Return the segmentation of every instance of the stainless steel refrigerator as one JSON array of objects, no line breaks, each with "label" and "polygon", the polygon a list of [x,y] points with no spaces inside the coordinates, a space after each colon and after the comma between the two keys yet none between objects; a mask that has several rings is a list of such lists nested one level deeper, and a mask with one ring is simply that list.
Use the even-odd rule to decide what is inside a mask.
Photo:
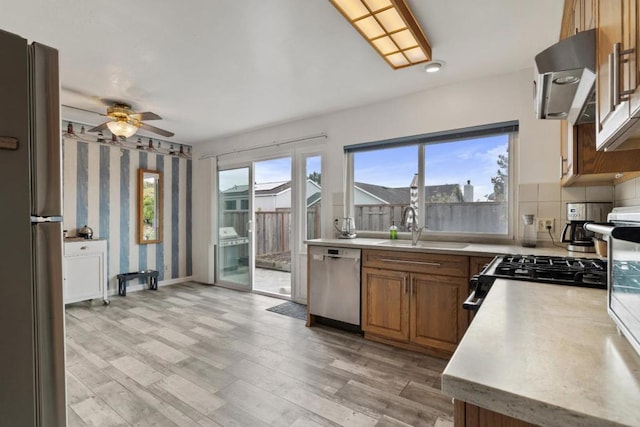
[{"label": "stainless steel refrigerator", "polygon": [[66,426],[64,324],[62,242],[62,186],[58,54],[56,50],[37,43],[30,44],[23,38],[0,30],[0,54],[2,58],[0,69],[0,425],[15,426]]}]

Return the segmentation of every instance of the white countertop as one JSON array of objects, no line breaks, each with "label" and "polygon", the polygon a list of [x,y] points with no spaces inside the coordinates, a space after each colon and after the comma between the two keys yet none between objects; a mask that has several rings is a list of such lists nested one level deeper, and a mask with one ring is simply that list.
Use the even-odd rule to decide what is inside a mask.
[{"label": "white countertop", "polygon": [[606,291],[594,289],[497,279],[442,375],[442,392],[457,399],[542,426],[640,426],[640,357],[624,337],[619,335],[606,310]]},{"label": "white countertop", "polygon": [[439,242],[423,240],[419,241],[417,246],[411,246],[411,240],[390,240],[379,238],[329,239],[322,238],[304,241],[310,245],[346,247],[388,250],[394,250],[451,254],[479,256],[493,256],[501,254],[524,254],[558,256],[570,256],[592,258],[598,257],[595,253],[573,253],[558,247],[543,247],[529,248],[516,245],[471,243]]}]

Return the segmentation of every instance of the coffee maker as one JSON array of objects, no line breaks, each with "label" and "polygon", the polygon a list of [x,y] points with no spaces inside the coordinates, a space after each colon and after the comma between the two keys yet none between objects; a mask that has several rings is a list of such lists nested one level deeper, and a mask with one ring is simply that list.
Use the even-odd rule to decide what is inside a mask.
[{"label": "coffee maker", "polygon": [[562,234],[562,243],[568,243],[567,251],[590,253],[595,252],[594,242],[593,241],[594,233],[586,230],[583,225],[587,222],[605,222],[608,214],[612,209],[612,203],[606,202],[579,202],[575,203],[567,203],[567,219],[569,223],[565,224]]}]

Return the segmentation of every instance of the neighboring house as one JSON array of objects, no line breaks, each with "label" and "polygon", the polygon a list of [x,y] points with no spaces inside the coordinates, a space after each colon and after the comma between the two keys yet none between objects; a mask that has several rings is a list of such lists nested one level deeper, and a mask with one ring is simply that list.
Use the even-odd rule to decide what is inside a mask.
[{"label": "neighboring house", "polygon": [[248,211],[249,207],[248,192],[248,185],[236,185],[224,191],[223,192],[222,204],[225,211]]},{"label": "neighboring house", "polygon": [[[268,212],[291,208],[291,181],[278,181],[280,182],[263,183],[255,184],[254,193],[254,211],[261,212],[259,211]],[[248,210],[248,185],[241,185],[229,188],[223,192],[223,201],[225,210]],[[307,208],[320,202],[321,196],[321,187],[313,181],[308,179],[306,183]]]},{"label": "neighboring house", "polygon": [[[355,182],[354,205],[410,205],[410,187],[400,187],[394,188],[359,182]],[[254,205],[254,211],[273,211],[291,208],[291,181],[281,181],[280,182],[262,183],[255,185]],[[440,185],[425,186],[425,197],[427,202],[438,203],[455,203],[464,201],[462,190],[460,184],[444,184]],[[224,191],[224,210],[248,210],[248,185],[232,187]],[[307,208],[321,202],[321,186],[313,181],[308,179],[306,184]]]},{"label": "neighboring house", "polygon": [[[379,204],[408,205],[410,202],[410,187],[400,187],[394,188],[365,183],[355,182],[354,205],[370,205]],[[438,203],[448,203],[463,202],[463,194],[459,184],[445,184],[437,185],[425,186],[425,198],[427,202]]]},{"label": "neighboring house", "polygon": [[282,209],[290,209],[291,205],[291,181],[278,181],[280,182],[256,183],[254,189],[254,211],[274,211]]}]

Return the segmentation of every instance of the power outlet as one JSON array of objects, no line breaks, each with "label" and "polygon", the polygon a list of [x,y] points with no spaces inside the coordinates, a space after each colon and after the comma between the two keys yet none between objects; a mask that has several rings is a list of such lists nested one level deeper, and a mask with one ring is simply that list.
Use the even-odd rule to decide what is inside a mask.
[{"label": "power outlet", "polygon": [[168,272],[168,265],[164,265],[164,272]]},{"label": "power outlet", "polygon": [[548,233],[547,228],[551,226],[550,230],[553,234],[554,230],[554,218],[538,218],[536,219],[537,223],[537,232]]}]

